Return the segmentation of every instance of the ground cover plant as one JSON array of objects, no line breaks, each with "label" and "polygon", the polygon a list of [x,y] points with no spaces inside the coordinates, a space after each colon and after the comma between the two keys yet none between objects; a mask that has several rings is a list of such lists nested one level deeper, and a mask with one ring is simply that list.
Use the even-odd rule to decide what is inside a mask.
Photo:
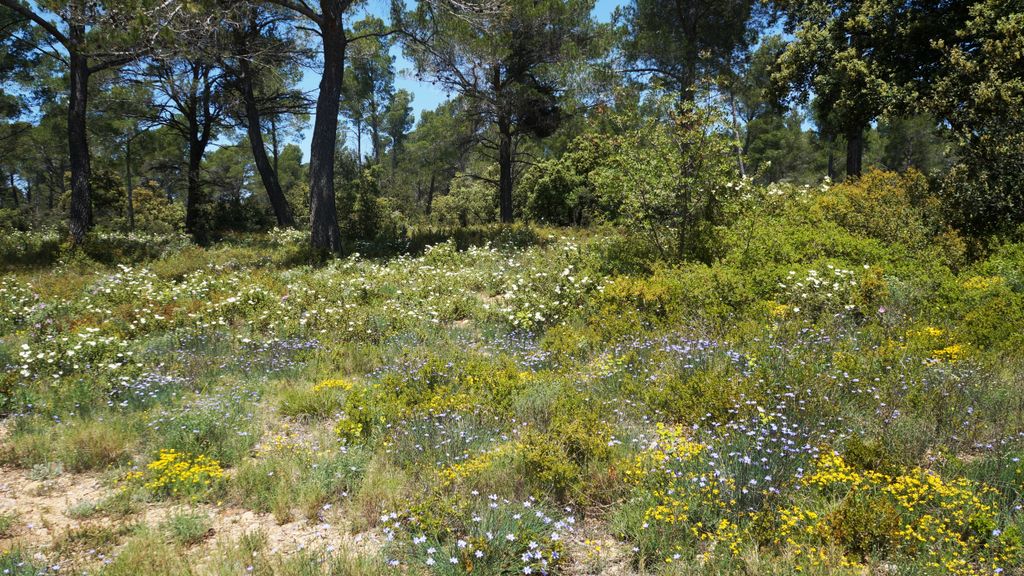
[{"label": "ground cover plant", "polygon": [[[7,494],[0,526],[4,573],[295,574],[1014,574],[1024,566],[1024,415],[1020,320],[1024,314],[1024,249],[1013,243],[995,244],[974,260],[949,252],[950,229],[922,225],[927,215],[893,179],[877,173],[855,185],[749,187],[764,200],[717,232],[719,257],[712,264],[673,264],[650,252],[617,248],[640,240],[607,230],[533,229],[527,242],[437,243],[416,254],[376,260],[355,256],[310,266],[289,256],[299,239],[248,239],[116,265],[88,261],[12,272],[2,279],[2,458]],[[864,211],[895,202],[903,207],[864,221]],[[64,501],[82,485],[91,486],[90,497]],[[862,202],[856,213],[833,207]]]}]

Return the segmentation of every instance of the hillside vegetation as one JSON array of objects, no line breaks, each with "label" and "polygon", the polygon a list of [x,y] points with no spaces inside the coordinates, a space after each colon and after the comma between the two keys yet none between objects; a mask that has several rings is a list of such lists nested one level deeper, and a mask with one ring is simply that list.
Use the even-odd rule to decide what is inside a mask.
[{"label": "hillside vegetation", "polygon": [[[31,234],[5,245],[9,269],[0,286],[2,457],[5,489],[42,496],[90,481],[97,486],[87,499],[0,516],[2,573],[179,574],[1014,574],[1024,565],[1024,354],[1024,243],[969,243],[946,225],[919,176],[869,171],[861,180],[817,187],[743,185],[730,223],[705,230],[704,245],[712,263],[668,263],[653,241],[612,228],[554,229],[519,226],[412,231],[406,254],[379,258],[354,256],[309,266],[303,234],[246,235],[204,249],[169,236],[148,238],[144,254],[114,237],[94,241],[102,250],[66,252]],[[315,526],[338,536],[331,543],[289,546],[270,531]],[[228,514],[252,520],[251,530],[229,529]],[[41,518],[62,518],[40,539]]]}]

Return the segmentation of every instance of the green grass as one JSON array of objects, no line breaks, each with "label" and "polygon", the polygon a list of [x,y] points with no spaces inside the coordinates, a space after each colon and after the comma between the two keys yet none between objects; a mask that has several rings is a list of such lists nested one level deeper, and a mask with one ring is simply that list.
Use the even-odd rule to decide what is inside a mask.
[{"label": "green grass", "polygon": [[160,527],[162,532],[173,542],[184,547],[193,546],[202,542],[211,534],[211,523],[208,514],[196,512],[180,512],[174,514],[162,523]]}]

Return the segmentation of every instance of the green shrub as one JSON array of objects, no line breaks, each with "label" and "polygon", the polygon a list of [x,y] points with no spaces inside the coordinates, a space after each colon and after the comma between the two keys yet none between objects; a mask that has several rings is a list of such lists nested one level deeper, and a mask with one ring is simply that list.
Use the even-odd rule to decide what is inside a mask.
[{"label": "green shrub", "polygon": [[870,170],[858,179],[845,181],[831,188],[828,193],[817,196],[814,208],[826,218],[834,221],[855,234],[889,243],[899,243],[919,248],[928,239],[930,231],[927,226],[925,215],[920,206],[925,205],[928,193],[928,183],[923,175],[912,169],[901,174]]},{"label": "green shrub", "polygon": [[181,546],[192,546],[200,543],[212,534],[210,518],[206,514],[194,512],[179,512],[170,517],[161,524],[161,530],[174,542]]}]

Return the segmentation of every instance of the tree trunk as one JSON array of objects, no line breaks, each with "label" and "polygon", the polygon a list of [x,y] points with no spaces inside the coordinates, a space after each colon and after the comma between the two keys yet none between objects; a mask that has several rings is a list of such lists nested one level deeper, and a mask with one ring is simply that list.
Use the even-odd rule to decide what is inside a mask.
[{"label": "tree trunk", "polygon": [[279,153],[278,138],[276,122],[276,116],[272,114],[270,118],[271,124],[271,142],[272,148],[273,170],[275,175],[279,174]]},{"label": "tree trunk", "polygon": [[291,209],[287,202],[280,185],[277,174],[273,169],[267,155],[262,135],[259,111],[254,92],[250,68],[245,58],[241,58],[241,69],[242,73],[241,84],[246,115],[247,133],[251,146],[255,164],[270,201],[279,227],[294,227],[295,223]]},{"label": "tree trunk", "polygon": [[374,98],[371,104],[371,112],[369,124],[371,135],[371,142],[373,150],[374,160],[375,165],[380,164],[381,157],[380,121],[377,109],[376,99]]},{"label": "tree trunk", "polygon": [[[69,153],[71,174],[71,192],[69,222],[69,229],[73,245],[81,244],[92,225],[92,214],[90,192],[90,163],[86,129],[89,70],[86,58],[75,50],[70,53],[69,71],[70,81],[68,120]],[[79,26],[72,26],[72,36],[78,35],[75,31]]]},{"label": "tree trunk", "polygon": [[746,178],[746,173],[744,159],[745,145],[741,144],[739,132],[739,127],[736,110],[735,95],[730,85],[729,92],[729,98],[732,124],[738,163],[738,167],[741,177]]},{"label": "tree trunk", "polygon": [[432,204],[435,191],[436,179],[436,173],[432,172],[431,175],[430,183],[427,194],[425,206],[425,214],[430,217],[432,210]]},{"label": "tree trunk", "polygon": [[863,128],[850,131],[847,135],[847,144],[846,173],[848,178],[856,178],[861,176],[862,172],[862,164],[864,147]]},{"label": "tree trunk", "polygon": [[128,218],[129,232],[135,232],[135,219],[133,197],[133,181],[131,167],[131,141],[134,136],[130,136],[126,141],[126,159],[125,163],[126,183],[127,216]]},{"label": "tree trunk", "polygon": [[363,159],[361,150],[362,132],[362,119],[357,117],[354,121],[356,132],[356,152],[357,167],[361,168]]},{"label": "tree trunk", "polygon": [[499,137],[499,197],[500,219],[502,223],[513,223],[513,176],[512,169],[513,161],[511,127],[509,120],[503,118],[498,121]]},{"label": "tree trunk", "polygon": [[202,201],[200,174],[204,146],[197,136],[197,132],[193,132],[193,136],[189,138],[187,179],[186,216],[186,231],[198,242],[203,242],[205,239],[200,221],[200,205]]},{"label": "tree trunk", "polygon": [[827,139],[828,150],[827,165],[827,175],[830,180],[834,182],[837,178],[837,174],[835,166],[835,138],[830,135]]},{"label": "tree trunk", "polygon": [[19,207],[21,202],[20,193],[16,186],[15,178],[15,174],[13,170],[9,175],[9,184],[10,186],[15,208]]},{"label": "tree trunk", "polygon": [[346,41],[340,15],[334,16],[324,13],[321,22],[324,56],[324,68],[320,83],[311,145],[310,176],[311,246],[317,250],[335,253],[341,253],[341,239],[338,223],[334,183],[334,159],[337,141],[338,116],[343,77]]}]

